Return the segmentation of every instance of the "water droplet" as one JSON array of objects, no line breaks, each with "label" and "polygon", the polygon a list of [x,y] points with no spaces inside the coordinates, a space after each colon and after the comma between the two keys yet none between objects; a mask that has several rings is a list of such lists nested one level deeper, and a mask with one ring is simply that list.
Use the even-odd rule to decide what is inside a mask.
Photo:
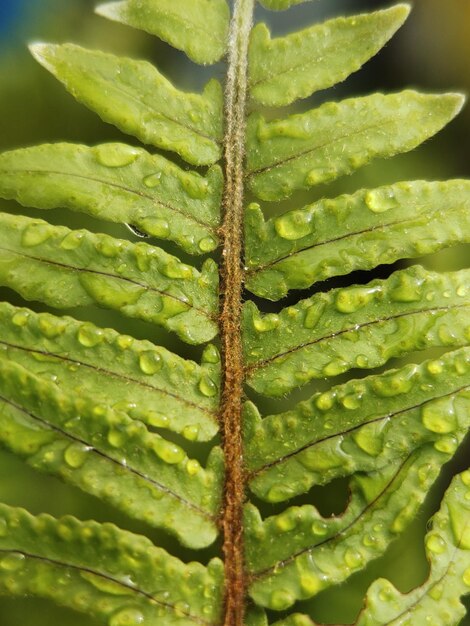
[{"label": "water droplet", "polygon": [[389,374],[385,374],[375,379],[372,386],[375,393],[381,397],[392,397],[408,393],[412,389],[415,371],[416,370],[412,369],[401,372]]},{"label": "water droplet", "polygon": [[466,285],[461,285],[456,289],[457,296],[461,297],[465,297],[467,295],[468,291],[468,289]]},{"label": "water droplet", "polygon": [[104,337],[104,331],[90,324],[84,323],[80,328],[78,332],[78,339],[79,343],[85,347],[94,347],[103,341]]},{"label": "water droplet", "polygon": [[108,167],[122,167],[129,165],[135,161],[141,152],[142,151],[134,147],[118,143],[111,143],[98,146],[94,149],[97,160],[101,165]]},{"label": "water droplet", "polygon": [[300,585],[303,592],[309,596],[315,595],[322,589],[324,585],[324,581],[317,575],[312,573],[303,573],[300,577]]},{"label": "water droplet", "polygon": [[170,227],[168,223],[165,219],[159,218],[147,218],[140,220],[140,224],[145,230],[148,234],[154,236],[158,238],[165,239],[169,237],[170,233]]},{"label": "water droplet", "polygon": [[325,392],[318,396],[315,401],[315,406],[322,411],[327,411],[331,409],[334,405],[335,401],[335,395],[329,392]]},{"label": "water droplet", "polygon": [[261,317],[253,317],[253,325],[257,332],[265,332],[273,330],[279,326],[280,320],[278,314],[268,314]]},{"label": "water droplet", "polygon": [[464,485],[470,487],[470,470],[467,470],[460,474],[460,477]]},{"label": "water droplet", "polygon": [[428,362],[427,367],[428,372],[433,375],[438,375],[442,373],[443,369],[443,365],[442,361],[437,360],[433,360],[433,361]]},{"label": "water droplet", "polygon": [[362,427],[352,436],[359,448],[369,455],[374,457],[379,455],[383,449],[383,435],[380,433],[384,425],[383,423],[373,423]]},{"label": "water droplet", "polygon": [[393,301],[400,302],[416,302],[421,300],[423,296],[423,279],[419,277],[411,276],[408,274],[401,274],[399,278],[397,286],[391,290],[390,296]]},{"label": "water droplet", "polygon": [[30,316],[30,313],[26,311],[20,311],[14,315],[12,319],[13,324],[17,326],[22,327],[26,325]]},{"label": "water droplet", "polygon": [[162,172],[157,172],[146,176],[143,180],[143,184],[148,188],[154,188],[160,185],[161,183]]},{"label": "water droplet", "polygon": [[203,395],[207,397],[212,397],[218,394],[218,388],[215,382],[207,375],[203,375],[200,380],[199,385],[199,389]]},{"label": "water droplet", "polygon": [[199,431],[199,427],[196,425],[189,425],[183,428],[182,434],[185,438],[186,439],[190,441],[196,441],[198,437]]},{"label": "water droplet", "polygon": [[426,546],[428,550],[436,554],[442,554],[446,549],[446,544],[444,540],[440,535],[435,533],[429,534],[426,538]]},{"label": "water droplet", "polygon": [[125,443],[126,439],[126,434],[122,431],[115,429],[111,429],[107,436],[108,443],[113,447],[118,449],[122,447]]},{"label": "water droplet", "polygon": [[33,223],[26,227],[23,233],[22,238],[22,244],[26,247],[33,247],[41,244],[48,240],[52,236],[54,232],[54,228],[48,224],[40,223]]},{"label": "water droplet", "polygon": [[281,502],[291,497],[293,490],[291,486],[279,483],[277,483],[270,488],[268,493],[266,497],[269,502],[274,503]]},{"label": "water droplet", "polygon": [[285,590],[277,590],[272,593],[270,600],[270,607],[275,610],[284,610],[290,607],[294,603],[295,599],[293,595],[289,591]]},{"label": "water droplet", "polygon": [[82,467],[86,460],[88,454],[92,448],[84,444],[78,443],[74,443],[67,447],[64,454],[64,458],[66,462],[71,468],[76,469]]},{"label": "water droplet", "polygon": [[365,196],[365,202],[367,207],[374,213],[381,213],[396,207],[398,205],[393,188],[383,188],[370,191],[367,192]]},{"label": "water droplet", "polygon": [[114,614],[109,621],[109,626],[137,626],[145,622],[145,618],[143,614],[140,610],[133,608],[126,608],[128,609],[120,610]]},{"label": "water droplet", "polygon": [[124,351],[125,350],[129,349],[132,345],[134,341],[134,340],[131,336],[123,335],[119,335],[116,340],[116,342],[119,348]]},{"label": "water droplet", "polygon": [[106,258],[114,258],[118,257],[121,253],[123,245],[122,241],[108,237],[100,237],[96,244],[96,250]]},{"label": "water droplet", "polygon": [[202,362],[205,363],[216,364],[220,362],[220,356],[219,352],[217,348],[214,344],[209,344],[204,350],[202,357]]},{"label": "water droplet", "polygon": [[369,361],[368,357],[365,355],[358,355],[355,360],[356,364],[359,368],[367,368]]},{"label": "water droplet", "polygon": [[456,344],[457,336],[455,329],[451,327],[446,325],[441,325],[438,331],[438,335],[439,339],[443,345],[447,345],[451,346]]},{"label": "water droplet", "polygon": [[304,327],[310,329],[315,327],[321,317],[325,307],[325,302],[317,302],[308,307],[305,311],[304,323]]},{"label": "water droplet", "polygon": [[66,235],[62,240],[60,244],[60,247],[65,250],[74,250],[78,248],[81,244],[85,233],[82,231],[72,231]]},{"label": "water droplet", "polygon": [[142,372],[147,375],[153,375],[161,369],[163,365],[161,355],[155,350],[150,350],[140,354],[139,361],[139,365]]},{"label": "water droplet", "polygon": [[[110,281],[109,277],[91,274],[85,274],[80,277],[82,285],[88,294],[98,303],[106,307],[116,309],[120,309],[130,305],[135,304],[146,290],[144,287],[126,282],[115,280]],[[153,300],[153,310],[155,311],[158,301],[156,294]]]},{"label": "water droplet", "polygon": [[336,169],[320,168],[315,168],[308,172],[305,179],[305,184],[308,186],[313,186],[321,183],[325,183],[332,180],[336,178],[337,173]]},{"label": "water droplet", "polygon": [[204,178],[189,174],[180,174],[180,180],[183,188],[186,192],[191,198],[200,200],[206,197],[209,191],[209,186],[208,182]]},{"label": "water droplet", "polygon": [[340,290],[336,298],[335,305],[337,310],[342,313],[353,313],[359,310],[373,300],[376,294],[381,292],[381,288],[377,286],[378,287],[358,287]]},{"label": "water droplet", "polygon": [[348,367],[349,367],[347,362],[340,360],[333,360],[324,367],[322,371],[325,376],[330,377],[337,376],[347,371]]},{"label": "water droplet", "polygon": [[301,210],[295,210],[289,212],[282,216],[274,220],[274,226],[277,233],[281,238],[288,240],[296,240],[304,237],[311,233],[312,227],[311,225],[312,215],[309,211]]},{"label": "water droplet", "polygon": [[350,410],[354,410],[358,409],[361,405],[362,399],[361,395],[357,393],[353,393],[345,396],[341,399],[341,403],[346,409]]},{"label": "water droplet", "polygon": [[199,241],[198,245],[199,249],[203,252],[210,252],[214,250],[217,246],[217,242],[214,238],[209,236],[210,237],[205,237]]},{"label": "water droplet", "polygon": [[446,436],[435,442],[434,447],[438,451],[448,454],[453,454],[456,450],[458,446],[459,442],[455,436]]},{"label": "water droplet", "polygon": [[297,524],[297,520],[295,516],[292,511],[288,511],[278,516],[277,517],[275,523],[278,530],[282,532],[287,532],[293,530]]},{"label": "water droplet", "polygon": [[444,399],[433,401],[425,405],[422,410],[422,421],[425,427],[432,432],[440,434],[447,434],[456,430],[457,424],[454,405],[453,398],[444,398]]},{"label": "water droplet", "polygon": [[195,459],[189,459],[186,465],[186,469],[187,473],[191,476],[195,475],[201,470],[201,466],[199,462]]},{"label": "water droplet", "polygon": [[362,565],[364,561],[363,555],[359,551],[350,548],[346,551],[344,556],[344,560],[346,564],[349,568],[356,569]]},{"label": "water droplet", "polygon": [[25,564],[25,555],[20,553],[14,552],[9,554],[1,559],[0,564],[0,569],[11,572],[16,571],[22,568]]},{"label": "water droplet", "polygon": [[155,440],[153,444],[153,448],[159,458],[166,463],[171,464],[171,465],[180,463],[186,456],[184,450],[177,445],[171,442],[169,442],[160,438]]},{"label": "water droplet", "polygon": [[167,263],[160,268],[161,273],[169,278],[176,279],[189,279],[193,277],[193,268],[180,262],[175,259],[172,259]]},{"label": "water droplet", "polygon": [[328,530],[328,528],[327,523],[321,520],[315,520],[312,524],[311,530],[314,535],[322,537],[326,535]]}]

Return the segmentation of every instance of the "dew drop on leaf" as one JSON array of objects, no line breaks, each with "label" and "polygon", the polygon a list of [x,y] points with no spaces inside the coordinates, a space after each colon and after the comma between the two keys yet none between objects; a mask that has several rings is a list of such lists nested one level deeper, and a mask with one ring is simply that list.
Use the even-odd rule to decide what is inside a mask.
[{"label": "dew drop on leaf", "polygon": [[78,443],[74,443],[66,448],[64,455],[65,462],[72,468],[75,469],[80,468],[85,463],[87,456],[89,452],[92,448],[83,444]]},{"label": "dew drop on leaf", "polygon": [[211,237],[206,237],[202,239],[201,239],[198,244],[199,249],[203,252],[210,252],[214,250],[217,246],[217,243],[215,239]]},{"label": "dew drop on leaf", "polygon": [[365,198],[366,205],[373,213],[381,213],[389,210],[399,205],[398,204],[393,189],[389,188],[387,189],[380,189],[367,192]]},{"label": "dew drop on leaf", "polygon": [[202,394],[207,397],[212,397],[217,394],[218,390],[216,383],[207,375],[203,375],[199,383],[199,389]]},{"label": "dew drop on leaf", "polygon": [[123,144],[112,143],[99,146],[95,148],[95,152],[97,160],[100,164],[109,167],[123,167],[130,164],[136,160],[140,153],[139,149]]},{"label": "dew drop on leaf", "polygon": [[1,559],[0,564],[0,569],[10,572],[18,571],[20,569],[25,565],[25,556],[20,553],[11,553]]},{"label": "dew drop on leaf", "polygon": [[426,546],[428,550],[435,554],[442,554],[446,549],[446,543],[443,538],[439,534],[434,533],[427,536],[426,541]]},{"label": "dew drop on leaf", "polygon": [[143,184],[148,188],[154,188],[160,185],[161,183],[162,172],[157,172],[146,176],[143,180]]},{"label": "dew drop on leaf", "polygon": [[145,622],[145,618],[143,614],[140,610],[133,608],[126,608],[128,609],[121,610],[113,615],[109,621],[109,626],[137,626]]},{"label": "dew drop on leaf", "polygon": [[41,244],[48,240],[53,234],[53,227],[47,224],[35,223],[37,224],[32,224],[26,227],[22,235],[22,244],[26,247],[33,247]]},{"label": "dew drop on leaf", "polygon": [[274,223],[275,229],[278,235],[282,238],[288,240],[296,240],[304,237],[310,233],[312,229],[311,224],[312,215],[305,211],[289,211],[287,214],[276,219]]},{"label": "dew drop on leaf", "polygon": [[89,324],[83,324],[80,328],[78,334],[78,342],[85,347],[94,347],[103,341],[104,338],[104,334],[102,330],[93,326]]},{"label": "dew drop on leaf", "polygon": [[159,353],[155,351],[148,351],[141,353],[139,359],[139,365],[142,372],[147,375],[152,375],[158,372],[162,367],[162,361],[161,357]]}]

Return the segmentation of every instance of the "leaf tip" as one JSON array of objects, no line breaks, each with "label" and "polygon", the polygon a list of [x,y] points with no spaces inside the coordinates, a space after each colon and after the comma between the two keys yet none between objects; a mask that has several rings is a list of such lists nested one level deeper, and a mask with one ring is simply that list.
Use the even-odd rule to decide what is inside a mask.
[{"label": "leaf tip", "polygon": [[34,59],[49,71],[52,73],[54,72],[54,67],[51,61],[51,54],[57,46],[53,44],[42,42],[33,42],[28,45],[28,48]]},{"label": "leaf tip", "polygon": [[123,2],[106,2],[96,6],[94,10],[96,14],[114,21],[119,21],[121,17],[121,11]]}]

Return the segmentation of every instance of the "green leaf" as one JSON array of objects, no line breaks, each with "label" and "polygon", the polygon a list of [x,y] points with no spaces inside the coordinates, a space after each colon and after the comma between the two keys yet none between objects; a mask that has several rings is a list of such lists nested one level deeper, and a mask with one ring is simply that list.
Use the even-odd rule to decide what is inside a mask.
[{"label": "green leaf", "polygon": [[252,509],[247,512],[247,551],[251,573],[250,595],[258,605],[275,610],[285,610],[294,604],[295,600],[307,599],[332,586],[341,583],[355,572],[364,568],[366,564],[382,555],[387,547],[406,527],[416,515],[428,491],[437,478],[443,463],[449,459],[449,454],[428,446],[420,449],[406,460],[397,462],[378,472],[367,475],[358,475],[353,479],[350,504],[343,515],[322,519],[315,508],[309,505],[288,509],[279,515],[268,518],[263,522]]},{"label": "green leaf", "polygon": [[213,166],[205,176],[183,170],[159,155],[151,155],[145,150],[117,143],[105,144],[93,147],[62,143],[45,145],[8,152],[0,155],[0,196],[16,200],[25,206],[47,209],[66,207],[107,221],[131,224],[143,233],[163,239],[172,239],[189,253],[198,254],[206,253],[216,248],[222,188],[222,173],[218,166]]},{"label": "green leaf", "polygon": [[[430,574],[423,585],[405,594],[400,593],[387,579],[380,579],[374,582],[367,593],[365,607],[355,622],[355,626],[413,626],[419,624],[431,623],[435,626],[447,626],[460,623],[466,612],[459,598],[469,594],[470,582],[469,552],[470,546],[470,471],[467,470],[454,478],[444,497],[440,510],[432,519],[432,526],[426,536],[426,552],[430,567]],[[273,626],[319,626],[306,615],[296,614],[277,622]]]},{"label": "green leaf", "polygon": [[24,308],[18,308],[6,303],[0,303],[0,355],[19,364],[31,372],[56,383],[62,391],[71,397],[85,394],[93,397],[96,403],[110,406],[152,427],[164,428],[180,433],[189,440],[207,441],[214,437],[218,430],[217,420],[219,373],[219,356],[213,345],[207,349],[202,366],[178,356],[161,347],[120,334],[110,329],[102,329],[88,322],[83,323],[68,317],[56,317],[47,313],[38,314]]},{"label": "green leaf", "polygon": [[422,586],[406,594],[401,594],[388,580],[380,579],[374,583],[367,594],[367,605],[357,621],[357,626],[378,626],[389,624],[408,626],[432,621],[436,626],[445,626],[459,623],[466,613],[466,609],[459,600],[463,596],[469,594],[470,586],[470,490],[470,471],[468,470],[454,478],[444,497],[440,510],[432,519],[431,528],[425,539],[427,557],[430,564],[430,575]]},{"label": "green leaf", "polygon": [[397,94],[389,95],[376,94],[366,97],[346,100],[339,103],[329,102],[314,110],[279,120],[268,121],[260,114],[252,114],[248,121],[247,139],[248,145],[247,171],[249,188],[262,200],[278,200],[288,197],[296,190],[307,189],[351,173],[377,157],[388,157],[411,150],[444,127],[462,108],[464,98],[459,94],[425,95],[409,90]]},{"label": "green leaf", "polygon": [[26,217],[0,214],[0,284],[14,289],[28,300],[39,300],[57,308],[67,308],[93,304],[117,310],[129,317],[135,317],[161,325],[175,332],[186,342],[196,344],[211,340],[218,333],[214,318],[217,310],[217,275],[213,260],[207,260],[201,273],[158,248],[142,243],[134,244],[105,235],[91,233],[84,230],[74,231]]},{"label": "green leaf", "polygon": [[332,86],[348,77],[379,51],[404,22],[410,11],[409,5],[401,4],[386,10],[344,18],[333,19],[283,37],[272,39],[268,27],[262,23],[255,26],[251,34],[249,57],[249,81],[251,98],[267,106],[283,106],[291,103],[299,98],[305,98],[315,92]]},{"label": "green leaf", "polygon": [[[112,123],[124,132],[135,136],[144,143],[176,152],[189,162],[199,166],[215,163],[221,157],[222,121],[222,92],[220,84],[215,80],[209,81],[202,95],[182,92],[174,87],[154,66],[147,62],[118,57],[98,51],[89,50],[70,44],[58,45],[39,43],[30,47],[35,58],[58,79],[75,98],[100,115],[104,121]],[[117,155],[112,150],[101,157],[104,166],[126,165],[133,160],[132,152],[125,158],[120,151]]]},{"label": "green leaf", "polygon": [[455,180],[444,182],[427,182],[419,181],[398,183],[372,190],[362,190],[352,195],[344,195],[332,200],[325,199],[301,209],[295,209],[266,222],[257,204],[252,205],[247,209],[246,222],[247,288],[257,295],[274,300],[285,296],[289,289],[301,289],[309,287],[315,282],[361,269],[368,269],[403,258],[422,256],[459,242],[470,241],[470,181]]},{"label": "green leaf", "polygon": [[411,365],[362,380],[352,381],[323,393],[318,393],[287,412],[253,420],[245,439],[245,452],[251,489],[258,497],[271,502],[282,501],[309,490],[313,485],[323,485],[336,478],[359,472],[374,471],[410,454],[413,450],[428,443],[433,443],[437,449],[455,444],[455,432],[465,435],[470,426],[470,348],[465,348],[419,365]]},{"label": "green leaf", "polygon": [[219,509],[222,477],[218,450],[214,449],[207,468],[203,469],[196,460],[190,459],[180,446],[148,431],[142,422],[130,418],[122,412],[97,403],[95,399],[82,392],[77,396],[65,394],[52,382],[30,373],[21,366],[0,355],[0,440],[8,449],[25,458],[32,467],[58,476],[83,490],[109,502],[133,517],[156,527],[162,527],[176,536],[186,545],[193,548],[205,547],[214,541],[218,533],[216,519]]},{"label": "green leaf", "polygon": [[111,524],[99,524],[95,522],[81,522],[70,516],[56,519],[44,514],[32,516],[23,509],[0,505],[0,592],[18,596],[30,595],[47,598],[80,612],[85,612],[112,626],[136,626],[141,623],[155,626],[163,622],[172,626],[203,626],[218,621],[221,610],[221,588],[223,576],[222,563],[215,558],[205,567],[197,563],[185,564],[162,549],[156,547],[147,538],[124,531]]},{"label": "green leaf", "polygon": [[215,63],[223,56],[226,50],[229,24],[230,11],[226,0],[157,0],[125,0],[99,5],[96,10],[97,13],[112,20],[140,29],[157,36],[178,49],[183,50],[195,63],[208,64]]},{"label": "green leaf", "polygon": [[296,5],[297,5],[305,2],[309,0],[259,0],[260,4],[269,9],[277,11],[284,10]]},{"label": "green leaf", "polygon": [[460,346],[468,344],[470,328],[468,322],[470,303],[468,286],[470,271],[466,270],[446,274],[430,273],[417,265],[406,270],[396,272],[386,280],[375,280],[365,285],[337,289],[315,295],[276,314],[261,315],[253,302],[246,303],[244,309],[244,337],[247,383],[258,392],[272,396],[280,396],[313,379],[337,376],[353,368],[366,369],[380,366],[393,357],[434,346]]}]

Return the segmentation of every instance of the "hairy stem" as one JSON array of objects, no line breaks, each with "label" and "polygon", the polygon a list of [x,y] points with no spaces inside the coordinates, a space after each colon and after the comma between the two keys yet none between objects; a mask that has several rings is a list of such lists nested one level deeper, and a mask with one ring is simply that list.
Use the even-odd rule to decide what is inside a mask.
[{"label": "hairy stem", "polygon": [[243,359],[240,328],[242,293],[244,274],[242,264],[243,240],[245,123],[245,114],[247,94],[247,63],[249,34],[251,30],[255,0],[235,0],[230,36],[226,93],[224,221],[222,226],[223,256],[221,268],[220,330],[222,343],[223,383],[220,412],[221,426],[226,465],[226,473],[222,527],[224,539],[223,549],[225,561],[225,626],[243,626],[245,590],[243,552],[243,507],[245,495],[241,417],[243,385]]}]

